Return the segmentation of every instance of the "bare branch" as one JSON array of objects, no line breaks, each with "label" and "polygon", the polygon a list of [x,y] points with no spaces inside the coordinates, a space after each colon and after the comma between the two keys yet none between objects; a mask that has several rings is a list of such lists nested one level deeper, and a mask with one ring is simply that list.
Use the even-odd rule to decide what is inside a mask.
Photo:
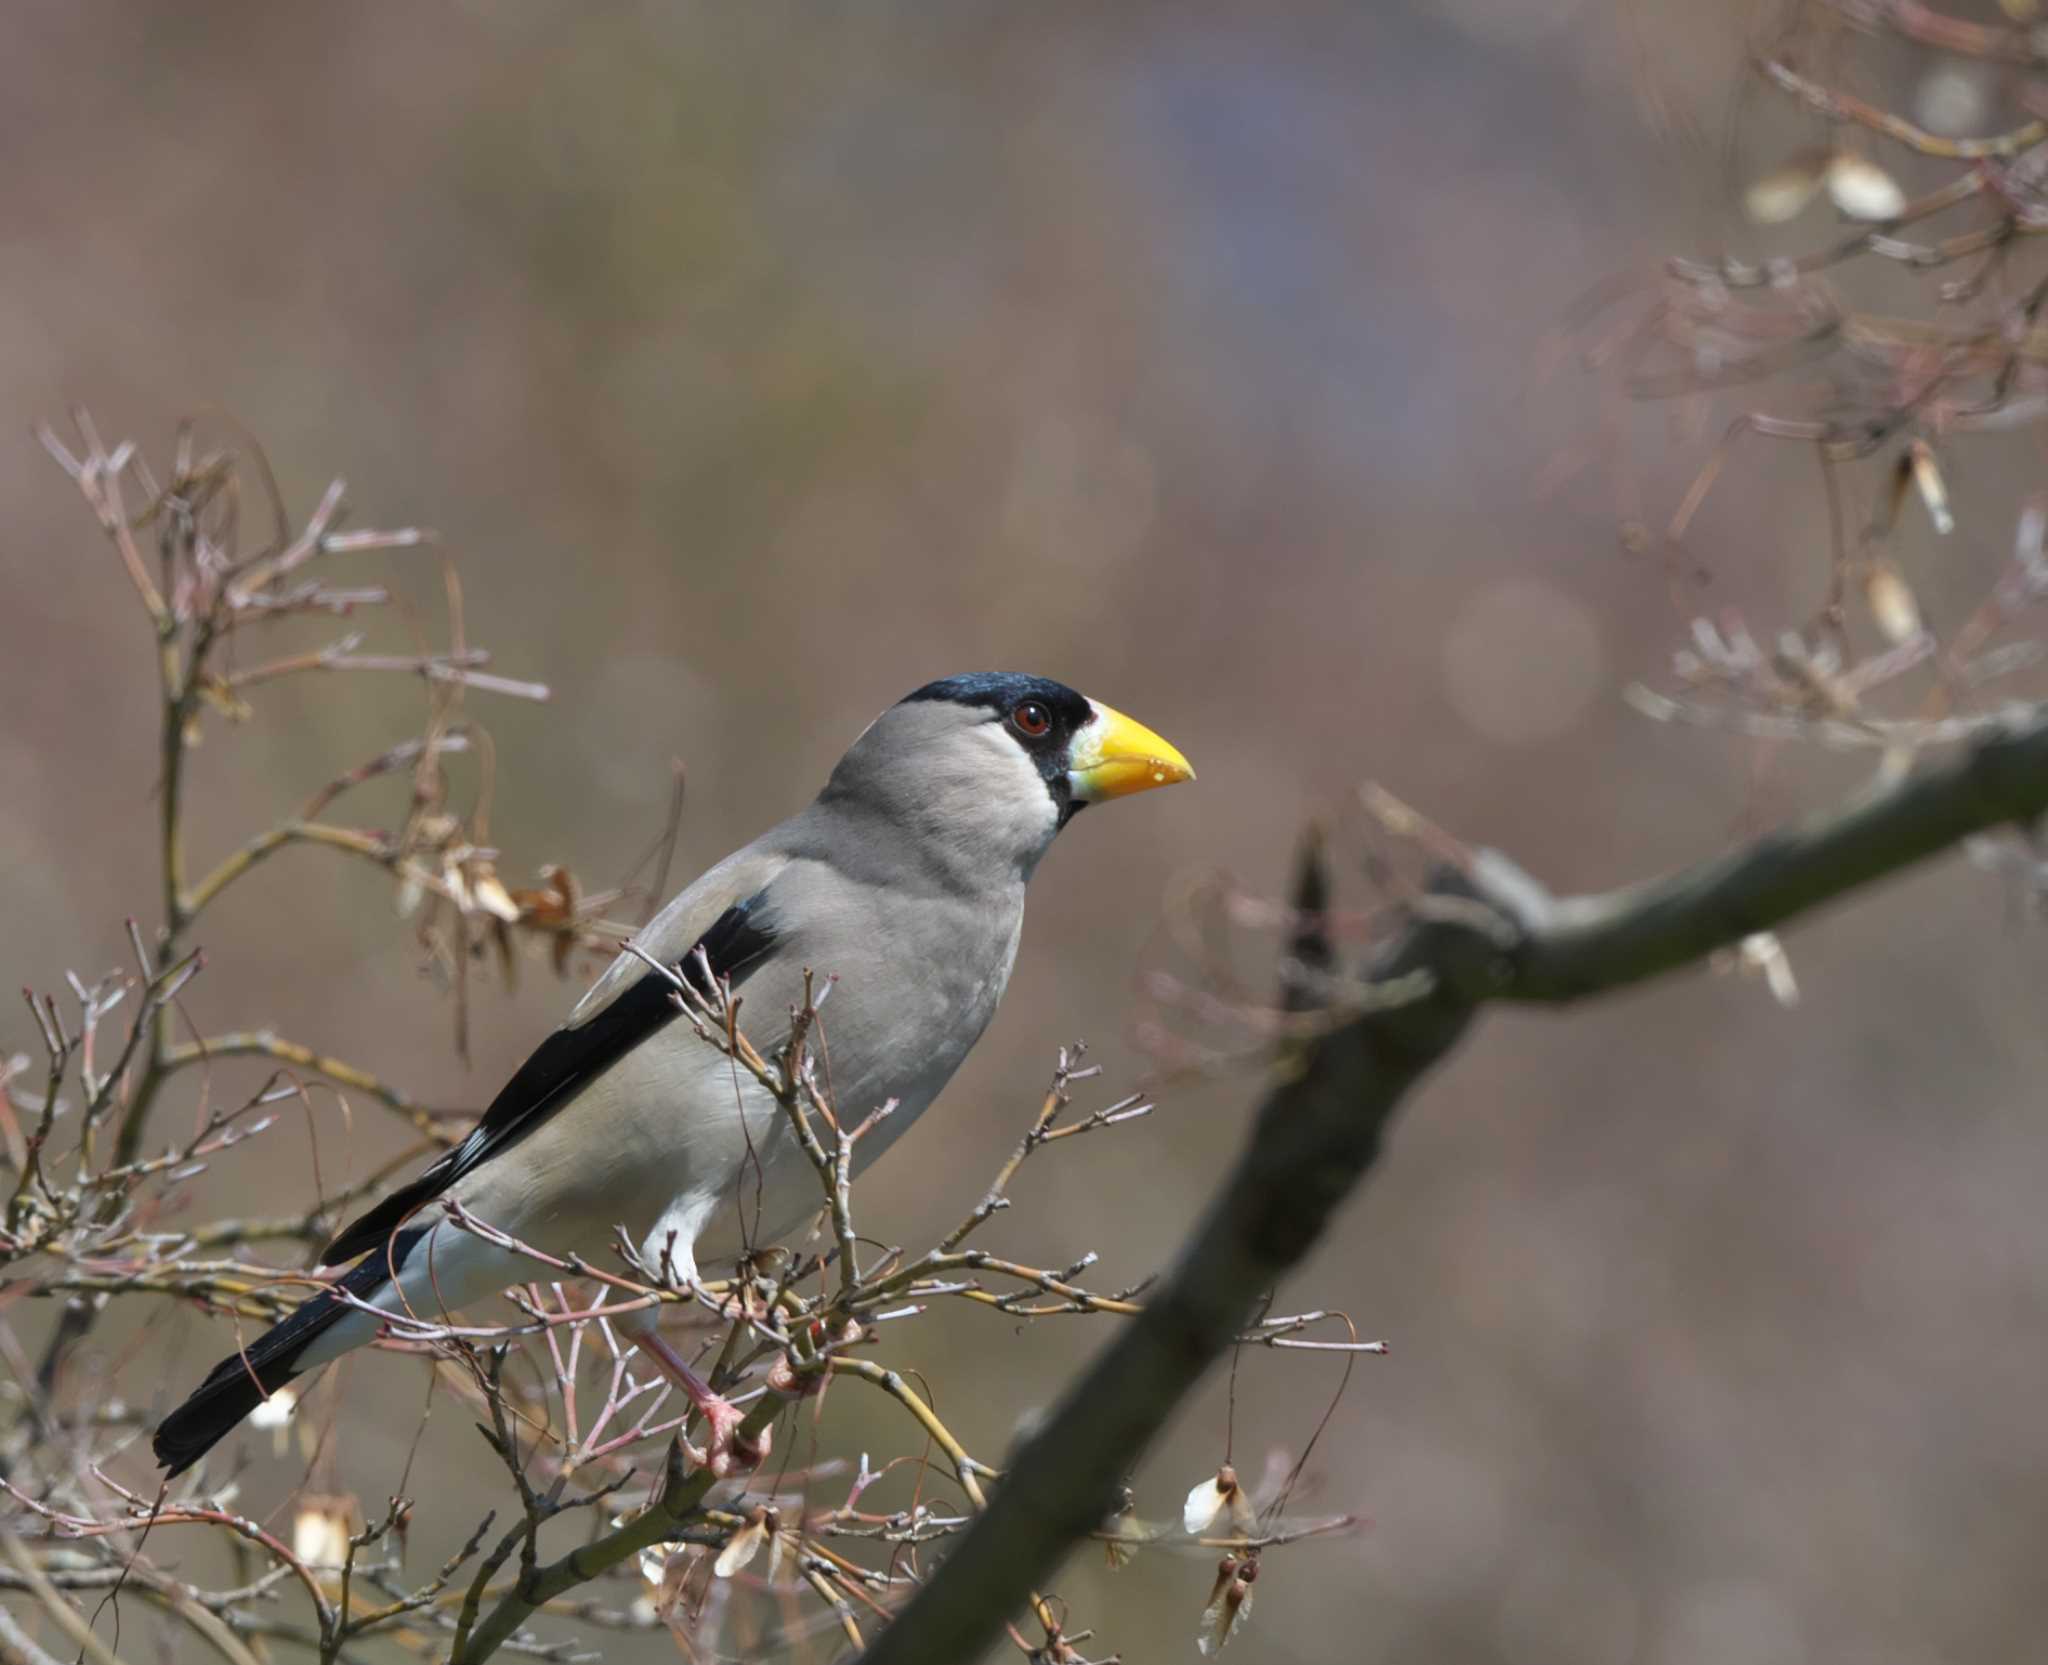
[{"label": "bare branch", "polygon": [[1332,1034],[1283,1046],[1250,1140],[1156,1294],[1079,1378],[1013,1461],[984,1514],[897,1620],[863,1654],[864,1665],[975,1658],[999,1634],[1006,1616],[1049,1577],[1066,1551],[1111,1512],[1119,1479],[1155,1438],[1202,1375],[1244,1327],[1258,1300],[1321,1238],[1331,1216],[1374,1165],[1385,1125],[1422,1076],[1450,1050],[1485,1001],[1565,1001],[1632,985],[1686,966],[1997,827],[2030,821],[2048,811],[2048,713],[2039,710],[1951,760],[1678,875],[1601,897],[1553,901],[1501,858],[1484,858],[1448,882],[1453,895],[1476,888],[1517,930],[1510,944],[1454,915],[1420,920],[1375,957],[1376,977],[1432,972],[1428,998],[1367,1013]]},{"label": "bare branch", "polygon": [[400,1113],[425,1135],[446,1143],[448,1131],[441,1123],[446,1113],[432,1111],[370,1072],[265,1030],[226,1033],[168,1047],[163,1056],[163,1069],[173,1071],[222,1058],[253,1055],[266,1057],[315,1073],[343,1087],[362,1092]]}]

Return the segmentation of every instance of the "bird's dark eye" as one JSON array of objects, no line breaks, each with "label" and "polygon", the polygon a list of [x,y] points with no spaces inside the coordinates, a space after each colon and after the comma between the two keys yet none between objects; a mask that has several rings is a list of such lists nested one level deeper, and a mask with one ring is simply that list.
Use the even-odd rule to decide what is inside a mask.
[{"label": "bird's dark eye", "polygon": [[1032,738],[1042,737],[1049,732],[1051,725],[1051,716],[1046,706],[1037,701],[1025,701],[1016,706],[1011,714],[1010,721],[1020,734]]}]

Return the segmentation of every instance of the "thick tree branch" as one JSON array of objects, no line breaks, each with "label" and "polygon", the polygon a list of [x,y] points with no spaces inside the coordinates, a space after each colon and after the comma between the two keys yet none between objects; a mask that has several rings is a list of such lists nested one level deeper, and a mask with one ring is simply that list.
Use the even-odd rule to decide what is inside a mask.
[{"label": "thick tree branch", "polygon": [[2048,709],[2035,709],[1932,768],[1867,791],[1838,809],[1799,822],[1675,875],[1599,896],[1555,901],[1521,921],[1527,933],[1509,980],[1493,997],[1553,1003],[1605,992],[1677,969],[1945,851],[1974,834],[2035,819],[2048,810]]},{"label": "thick tree branch", "polygon": [[[926,1586],[863,1656],[866,1665],[977,1659],[1032,1589],[1042,1587],[1070,1546],[1101,1523],[1126,1472],[1245,1323],[1257,1299],[1305,1255],[1376,1158],[1384,1125],[1410,1089],[1456,1042],[1480,1005],[1490,1000],[1561,1002],[1628,986],[1685,966],[1947,849],[1971,835],[2048,813],[2048,712],[2035,710],[1945,762],[1680,874],[1603,896],[1553,901],[1502,857],[1484,856],[1450,887],[1486,905],[1430,910],[1374,959],[1375,980],[1427,972],[1433,988],[1423,1000],[1370,1011],[1324,1037],[1283,1050],[1248,1143],[1160,1290],[1093,1363],[1013,1461],[989,1506]],[[1320,894],[1312,847],[1302,894]]]}]

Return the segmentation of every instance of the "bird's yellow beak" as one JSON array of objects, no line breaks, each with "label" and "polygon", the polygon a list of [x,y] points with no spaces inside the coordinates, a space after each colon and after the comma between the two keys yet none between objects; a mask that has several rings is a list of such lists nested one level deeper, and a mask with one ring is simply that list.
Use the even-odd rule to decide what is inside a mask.
[{"label": "bird's yellow beak", "polygon": [[1174,746],[1140,723],[1099,702],[1090,700],[1094,718],[1076,733],[1070,751],[1069,779],[1075,799],[1084,802],[1119,797],[1196,778],[1193,768]]}]

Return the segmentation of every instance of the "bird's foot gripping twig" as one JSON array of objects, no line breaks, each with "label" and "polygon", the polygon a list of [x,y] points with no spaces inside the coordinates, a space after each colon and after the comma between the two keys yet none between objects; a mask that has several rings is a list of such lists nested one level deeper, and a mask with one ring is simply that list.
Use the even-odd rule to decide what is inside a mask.
[{"label": "bird's foot gripping twig", "polygon": [[657,1333],[650,1331],[635,1340],[657,1369],[681,1390],[706,1421],[706,1440],[701,1449],[684,1440],[683,1451],[693,1465],[708,1469],[718,1479],[755,1471],[769,1454],[773,1430],[764,1428],[756,1440],[740,1438],[739,1430],[746,1413],[717,1392],[694,1371]]},{"label": "bird's foot gripping twig", "polygon": [[706,1387],[702,1398],[692,1395],[692,1401],[707,1419],[706,1442],[701,1450],[685,1441],[685,1453],[694,1464],[709,1469],[716,1478],[723,1479],[756,1471],[771,1453],[772,1429],[764,1429],[757,1440],[748,1440],[739,1434],[746,1412]]}]

